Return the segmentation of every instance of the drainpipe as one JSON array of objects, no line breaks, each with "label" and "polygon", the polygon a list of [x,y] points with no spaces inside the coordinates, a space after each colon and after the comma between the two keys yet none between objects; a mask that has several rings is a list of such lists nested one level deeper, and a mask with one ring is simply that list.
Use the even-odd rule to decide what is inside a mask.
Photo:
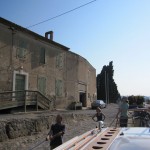
[{"label": "drainpipe", "polygon": [[[14,40],[15,28],[11,26],[9,29],[11,30],[11,36],[12,34],[11,41],[10,54],[10,61],[9,70],[10,72],[9,71],[10,77],[10,81],[12,79],[13,67],[14,69],[13,62],[13,52]],[[11,90],[13,90],[13,83],[12,81]]]}]

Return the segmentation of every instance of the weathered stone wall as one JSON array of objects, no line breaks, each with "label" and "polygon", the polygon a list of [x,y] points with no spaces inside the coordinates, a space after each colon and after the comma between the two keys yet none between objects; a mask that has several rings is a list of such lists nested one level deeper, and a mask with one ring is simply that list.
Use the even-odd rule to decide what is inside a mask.
[{"label": "weathered stone wall", "polygon": [[6,124],[8,124],[4,122],[0,122],[0,142],[7,140],[8,138],[6,131]]},{"label": "weathered stone wall", "polygon": [[[53,115],[49,116],[40,116],[36,118],[16,119],[10,119],[2,121],[0,121],[0,142],[6,141],[6,140],[10,139],[14,139],[20,137],[33,135],[33,134],[45,131],[46,130],[50,129],[51,124],[56,122],[55,121],[56,115]],[[62,114],[63,119],[63,123],[67,125],[71,125],[73,122],[73,120],[77,120],[79,121],[85,119],[86,119],[87,116],[82,114],[73,114],[69,113],[71,114]]]},{"label": "weathered stone wall", "polygon": [[12,60],[10,55],[11,55],[12,46],[12,42],[11,40],[13,35],[12,32],[8,31],[8,29],[4,28],[6,27],[0,24],[0,92],[2,91],[6,91],[11,90],[12,76],[12,70],[11,66]]},{"label": "weathered stone wall", "polygon": [[91,102],[96,99],[95,95],[97,91],[96,90],[96,69],[84,58],[74,53],[68,51],[67,53],[67,57],[66,61],[67,61],[66,69],[67,75],[66,80],[66,90],[68,102],[68,106],[71,102],[75,101],[78,102],[80,101],[80,92],[81,92],[85,93],[86,97],[85,107],[86,105],[86,107],[90,106]]},{"label": "weathered stone wall", "polygon": [[36,132],[40,132],[44,130],[49,129],[49,125],[50,126],[52,121],[52,117],[39,117],[41,118],[33,119],[14,119],[7,121],[0,122],[0,142],[5,141],[8,139],[12,139],[20,137],[25,136],[31,135]]},{"label": "weathered stone wall", "polygon": [[[40,87],[44,88],[44,94],[48,97],[55,96],[56,98],[55,103],[57,108],[67,108],[71,103],[75,101],[79,101],[79,97],[81,89],[79,85],[80,82],[84,84],[86,88],[84,92],[86,93],[86,106],[89,106],[90,99],[92,95],[96,92],[96,72],[94,68],[88,62],[88,61],[79,55],[66,50],[69,50],[64,46],[49,40],[43,37],[41,38],[37,35],[28,31],[20,29],[16,24],[13,28],[13,24],[7,26],[0,22],[0,91],[15,91],[15,85],[16,79],[15,75],[21,75],[25,76],[25,90],[40,90],[39,85],[39,79],[44,78],[46,82]],[[45,51],[45,63],[42,64],[39,62],[41,49]],[[18,55],[20,49],[25,50],[25,54],[23,58],[20,58]],[[58,80],[62,81],[62,86],[56,88],[56,81]],[[57,95],[57,90],[62,92],[60,95]]]}]

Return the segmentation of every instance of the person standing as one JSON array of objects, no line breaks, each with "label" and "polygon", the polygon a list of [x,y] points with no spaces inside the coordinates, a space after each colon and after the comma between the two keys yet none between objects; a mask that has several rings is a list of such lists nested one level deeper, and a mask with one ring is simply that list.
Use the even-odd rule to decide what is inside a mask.
[{"label": "person standing", "polygon": [[[102,113],[101,109],[98,107],[97,106],[96,113],[95,115],[94,113],[94,117],[93,115],[92,119],[97,122],[100,121],[104,121],[105,120],[105,116],[104,113]],[[95,116],[97,119],[98,120],[95,120]]]},{"label": "person standing", "polygon": [[123,97],[121,101],[121,103],[119,107],[118,112],[116,116],[117,120],[118,120],[119,115],[120,117],[119,121],[120,123],[120,127],[127,127],[128,121],[128,108],[129,110],[128,98],[127,97]]},{"label": "person standing", "polygon": [[51,150],[52,150],[57,147],[63,143],[63,136],[65,133],[65,126],[66,125],[62,124],[62,117],[61,115],[57,115],[56,118],[56,123],[51,125],[51,128],[46,138],[46,140],[50,140],[50,146]]}]

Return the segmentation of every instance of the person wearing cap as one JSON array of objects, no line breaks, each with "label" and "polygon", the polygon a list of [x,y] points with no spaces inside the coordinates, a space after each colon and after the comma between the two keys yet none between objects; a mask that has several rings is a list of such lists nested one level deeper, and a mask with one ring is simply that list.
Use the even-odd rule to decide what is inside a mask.
[{"label": "person wearing cap", "polygon": [[127,127],[128,121],[128,108],[129,110],[128,98],[126,97],[124,97],[123,96],[122,101],[119,107],[118,112],[116,116],[117,119],[120,115],[119,123],[120,121],[120,127]]}]

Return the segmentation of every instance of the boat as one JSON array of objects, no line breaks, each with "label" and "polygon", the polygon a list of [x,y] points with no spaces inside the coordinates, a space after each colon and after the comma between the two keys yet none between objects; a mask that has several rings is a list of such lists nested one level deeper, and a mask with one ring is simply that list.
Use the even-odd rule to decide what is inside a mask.
[{"label": "boat", "polygon": [[[146,109],[132,109],[131,111],[130,109],[131,116],[132,116],[129,122],[130,124],[132,121],[133,125],[132,126],[130,125],[127,127],[120,128],[117,125],[113,127],[103,127],[101,122],[98,123],[98,128],[93,129],[81,135],[75,137],[64,143],[58,147],[53,150],[150,150],[150,127],[136,127],[135,125],[135,121],[133,117],[133,113],[136,112],[146,112],[150,110]],[[117,123],[118,122],[117,119],[116,122]]]}]

